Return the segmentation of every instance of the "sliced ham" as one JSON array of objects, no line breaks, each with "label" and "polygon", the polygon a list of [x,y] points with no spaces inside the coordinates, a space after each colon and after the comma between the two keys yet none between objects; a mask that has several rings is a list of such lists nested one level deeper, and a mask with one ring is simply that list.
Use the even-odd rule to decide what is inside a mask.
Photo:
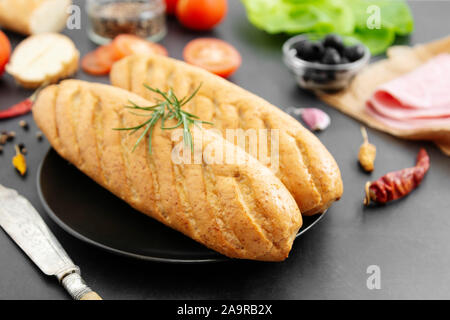
[{"label": "sliced ham", "polygon": [[387,117],[380,113],[373,106],[370,102],[367,105],[366,112],[367,114],[388,126],[402,130],[430,129],[437,128],[450,127],[450,118],[448,117],[422,118],[402,119]]},{"label": "sliced ham", "polygon": [[384,84],[378,87],[367,103],[366,112],[387,125],[401,129],[431,128],[437,126],[441,127],[450,126],[450,54],[441,54],[427,62],[413,71]]},{"label": "sliced ham", "polygon": [[[395,46],[390,48],[387,53],[387,58],[373,63],[358,74],[347,89],[337,93],[317,93],[322,100],[341,111],[373,128],[404,139],[413,140],[426,140],[433,141],[446,155],[450,156],[450,122],[448,114],[450,91],[450,69],[449,65],[450,43],[450,36],[432,42],[417,45],[413,47],[401,46]],[[431,66],[427,63],[431,62]]]},{"label": "sliced ham", "polygon": [[414,119],[421,118],[423,119],[441,117],[450,117],[450,103],[448,107],[442,107],[428,108],[430,107],[419,108],[401,104],[399,99],[393,96],[385,91],[378,91],[371,99],[369,102],[372,104],[372,108],[382,115],[386,117],[401,120],[406,119]]}]

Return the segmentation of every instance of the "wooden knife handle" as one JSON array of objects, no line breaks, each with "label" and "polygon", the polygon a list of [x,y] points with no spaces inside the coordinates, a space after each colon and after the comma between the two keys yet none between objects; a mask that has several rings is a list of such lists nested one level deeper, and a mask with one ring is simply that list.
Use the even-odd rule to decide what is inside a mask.
[{"label": "wooden knife handle", "polygon": [[77,268],[76,272],[71,273],[67,275],[63,278],[61,282],[63,286],[72,297],[75,300],[103,300],[97,293],[93,291],[89,288],[81,277]]},{"label": "wooden knife handle", "polygon": [[86,293],[86,294],[82,296],[80,300],[103,300],[96,292],[92,291],[88,293]]}]

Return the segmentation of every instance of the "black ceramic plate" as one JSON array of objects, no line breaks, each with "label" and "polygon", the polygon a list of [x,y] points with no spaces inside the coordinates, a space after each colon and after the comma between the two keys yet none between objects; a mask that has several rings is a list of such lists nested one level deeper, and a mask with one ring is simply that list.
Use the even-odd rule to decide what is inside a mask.
[{"label": "black ceramic plate", "polygon": [[[52,148],[45,157],[39,169],[37,182],[40,199],[51,218],[65,230],[74,236],[91,244],[112,252],[137,258],[154,261],[173,263],[201,263],[227,261],[227,258],[201,245],[189,238],[140,213],[100,186],[62,158]],[[303,226],[299,233],[300,236],[320,220],[323,215],[312,217],[305,217]]]}]

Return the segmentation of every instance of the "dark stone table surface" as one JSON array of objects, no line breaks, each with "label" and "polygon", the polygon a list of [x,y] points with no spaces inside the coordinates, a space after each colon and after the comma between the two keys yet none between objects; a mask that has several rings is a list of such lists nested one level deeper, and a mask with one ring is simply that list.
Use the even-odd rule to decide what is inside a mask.
[{"label": "dark stone table surface", "polygon": [[[359,123],[319,101],[313,95],[298,89],[291,75],[282,63],[280,48],[286,37],[268,35],[249,24],[240,1],[230,0],[230,13],[225,22],[213,31],[201,34],[185,30],[174,19],[169,19],[170,32],[162,42],[173,57],[181,58],[182,49],[189,40],[199,36],[209,36],[221,38],[233,44],[243,56],[243,66],[230,80],[282,108],[293,106],[322,108],[332,117],[331,127],[318,136],[335,157],[341,169],[345,190],[342,200],[334,205],[323,220],[296,242],[288,260],[282,263],[264,263],[243,261],[206,265],[171,265],[145,262],[117,256],[97,249],[70,236],[48,218],[38,198],[36,186],[37,169],[49,147],[46,141],[38,143],[35,137],[36,127],[30,115],[25,116],[31,127],[28,133],[19,128],[17,119],[0,122],[0,131],[13,130],[17,132],[16,142],[24,142],[28,148],[29,175],[23,180],[13,170],[10,162],[13,155],[12,143],[8,145],[0,159],[0,183],[18,190],[33,203],[72,258],[81,267],[85,280],[106,299],[343,299],[450,298],[450,158],[446,157],[432,144],[404,141],[374,130],[368,131],[372,141],[378,148],[376,169],[371,177],[359,170],[356,158],[361,141]],[[16,246],[4,232],[0,230],[0,299],[69,299],[55,279],[44,276]],[[363,186],[367,180],[380,176],[389,171],[411,166],[420,147],[426,147],[431,157],[431,169],[420,188],[403,200],[381,208],[365,209],[362,204]],[[429,41],[449,34],[450,28],[448,17],[450,1],[410,1],[416,24],[414,35],[400,41],[413,44]],[[10,76],[6,75],[0,79],[0,108],[5,108],[28,96],[30,92],[18,88]],[[86,21],[84,16],[81,30],[66,31],[83,55],[96,47],[86,37]],[[381,271],[381,290],[369,290],[366,283],[368,277],[367,268],[373,265],[379,266]],[[107,78],[93,78],[80,71],[76,77],[85,80],[108,82]],[[13,43],[16,44],[23,38],[8,32]]]}]

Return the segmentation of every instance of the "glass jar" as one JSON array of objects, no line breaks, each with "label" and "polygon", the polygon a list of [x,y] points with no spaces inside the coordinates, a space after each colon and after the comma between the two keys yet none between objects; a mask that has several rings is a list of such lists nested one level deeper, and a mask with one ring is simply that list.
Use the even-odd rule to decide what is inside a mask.
[{"label": "glass jar", "polygon": [[132,34],[156,42],[163,38],[166,33],[165,8],[165,4],[164,0],[88,0],[86,9],[88,14],[90,24],[88,33],[91,40],[98,44],[107,44],[119,34]]}]

